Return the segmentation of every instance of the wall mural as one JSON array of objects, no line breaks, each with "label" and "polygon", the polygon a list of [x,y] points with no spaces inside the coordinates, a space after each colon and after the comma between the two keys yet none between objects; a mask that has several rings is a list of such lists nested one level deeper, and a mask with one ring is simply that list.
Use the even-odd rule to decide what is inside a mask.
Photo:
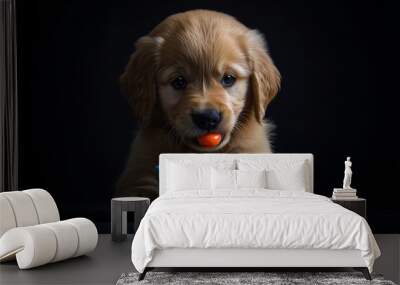
[{"label": "wall mural", "polygon": [[[396,136],[398,113],[397,79],[398,67],[392,63],[399,51],[391,42],[399,26],[389,23],[397,18],[389,14],[396,10],[369,0],[363,2],[335,1],[328,5],[317,1],[306,4],[300,1],[258,1],[253,3],[221,1],[125,1],[80,1],[78,7],[75,1],[22,1],[15,1],[17,18],[18,87],[18,130],[12,133],[18,137],[18,163],[10,163],[14,183],[19,189],[42,188],[48,190],[57,202],[63,219],[84,216],[94,221],[100,232],[109,232],[111,198],[117,196],[145,196],[154,199],[158,194],[158,154],[163,153],[249,153],[313,153],[315,165],[314,188],[316,194],[330,197],[334,187],[341,187],[343,182],[343,160],[350,155],[356,169],[351,184],[357,191],[357,195],[368,200],[368,222],[375,233],[395,233],[398,229],[393,221],[400,220],[400,210],[397,199],[390,199],[394,181],[399,171],[398,140]],[[200,8],[220,12],[221,22],[201,20],[203,12],[180,13]]]}]

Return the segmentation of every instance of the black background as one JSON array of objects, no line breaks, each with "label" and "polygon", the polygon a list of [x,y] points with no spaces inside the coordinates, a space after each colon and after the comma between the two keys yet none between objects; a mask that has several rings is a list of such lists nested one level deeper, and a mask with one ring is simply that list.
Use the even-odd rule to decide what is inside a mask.
[{"label": "black background", "polygon": [[41,187],[49,190],[56,199],[62,218],[84,216],[94,220],[102,231],[108,231],[109,207],[116,179],[122,170],[136,128],[125,99],[120,93],[117,81],[127,62],[135,40],[148,32],[169,14],[196,8],[213,9],[233,15],[249,27],[258,29],[266,36],[272,56],[283,78],[281,91],[267,111],[267,117],[276,124],[274,144],[275,152],[290,153],[313,153],[315,157],[315,193],[329,196],[334,188],[342,185],[345,156],[350,155],[353,161],[353,184],[360,196],[368,199],[368,220],[373,230],[379,233],[400,233],[400,204],[397,199],[399,186],[398,95],[399,84],[397,63],[399,50],[395,44],[398,37],[398,10],[381,1],[340,2],[334,1],[258,1],[159,1],[27,1],[17,0],[18,27],[20,134],[20,188]]}]

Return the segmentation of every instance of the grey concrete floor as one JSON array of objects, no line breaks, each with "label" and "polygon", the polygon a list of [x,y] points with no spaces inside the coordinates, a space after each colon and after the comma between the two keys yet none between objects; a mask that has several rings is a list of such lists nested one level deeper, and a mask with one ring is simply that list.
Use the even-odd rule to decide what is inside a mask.
[{"label": "grey concrete floor", "polygon": [[381,251],[381,257],[377,259],[374,265],[374,272],[379,273],[384,275],[385,279],[391,280],[397,284],[400,284],[400,234],[378,234],[374,235]]},{"label": "grey concrete floor", "polygon": [[[98,245],[96,250],[87,256],[84,256],[28,270],[19,270],[15,262],[11,262],[0,264],[0,285],[17,284],[115,284],[121,274],[125,272],[130,272],[135,271],[130,259],[130,248],[132,239],[131,235],[126,241],[119,243],[115,243],[111,241],[110,235],[100,235]],[[375,235],[377,241],[382,251],[382,256],[376,261],[375,265],[374,272],[383,274],[385,278],[393,281],[398,284],[400,281],[400,235],[393,235]]]}]

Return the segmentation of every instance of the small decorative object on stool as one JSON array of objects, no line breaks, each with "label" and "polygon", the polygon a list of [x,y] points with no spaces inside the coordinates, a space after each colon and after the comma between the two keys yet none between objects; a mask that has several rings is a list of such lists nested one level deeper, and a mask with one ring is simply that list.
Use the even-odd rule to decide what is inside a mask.
[{"label": "small decorative object on stool", "polygon": [[113,198],[111,201],[111,233],[113,241],[124,241],[127,237],[127,212],[134,212],[134,234],[139,226],[140,222],[147,210],[150,204],[150,199],[143,197],[120,197],[118,198]]},{"label": "small decorative object on stool", "polygon": [[358,198],[357,195],[357,190],[352,188],[351,189],[352,172],[352,168],[351,170],[352,165],[351,158],[347,156],[347,160],[343,163],[345,163],[345,168],[343,184],[343,188],[334,188],[332,199],[341,200],[353,200]]}]

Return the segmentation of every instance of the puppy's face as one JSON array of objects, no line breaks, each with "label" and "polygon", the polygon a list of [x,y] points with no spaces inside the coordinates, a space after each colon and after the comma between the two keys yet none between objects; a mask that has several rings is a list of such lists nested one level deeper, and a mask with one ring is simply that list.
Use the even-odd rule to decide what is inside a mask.
[{"label": "puppy's face", "polygon": [[[159,99],[170,124],[176,131],[184,143],[199,151],[209,151],[220,149],[228,143],[232,132],[245,105],[250,71],[245,55],[241,50],[239,44],[231,37],[220,34],[206,35],[192,31],[183,30],[180,34],[176,34],[174,39],[164,43],[160,53],[159,72],[157,78]],[[213,147],[204,147],[198,144],[197,138],[209,132],[219,133],[222,137],[221,143]],[[215,37],[214,41],[210,43],[210,37]],[[182,38],[185,44],[181,44]]]},{"label": "puppy's face", "polygon": [[[253,115],[261,122],[264,115],[266,105],[276,93],[279,86],[279,74],[266,52],[259,34],[249,30],[232,18],[223,14],[207,11],[191,11],[168,18],[163,22],[148,36],[140,39],[137,45],[137,49],[121,79],[123,87],[130,97],[135,111],[143,121],[151,119],[153,106],[158,99],[168,123],[184,144],[198,151],[216,151],[225,146],[230,140],[233,133],[239,126],[243,118]],[[205,147],[199,144],[198,138],[210,132],[220,134],[222,138],[218,145]]]}]

